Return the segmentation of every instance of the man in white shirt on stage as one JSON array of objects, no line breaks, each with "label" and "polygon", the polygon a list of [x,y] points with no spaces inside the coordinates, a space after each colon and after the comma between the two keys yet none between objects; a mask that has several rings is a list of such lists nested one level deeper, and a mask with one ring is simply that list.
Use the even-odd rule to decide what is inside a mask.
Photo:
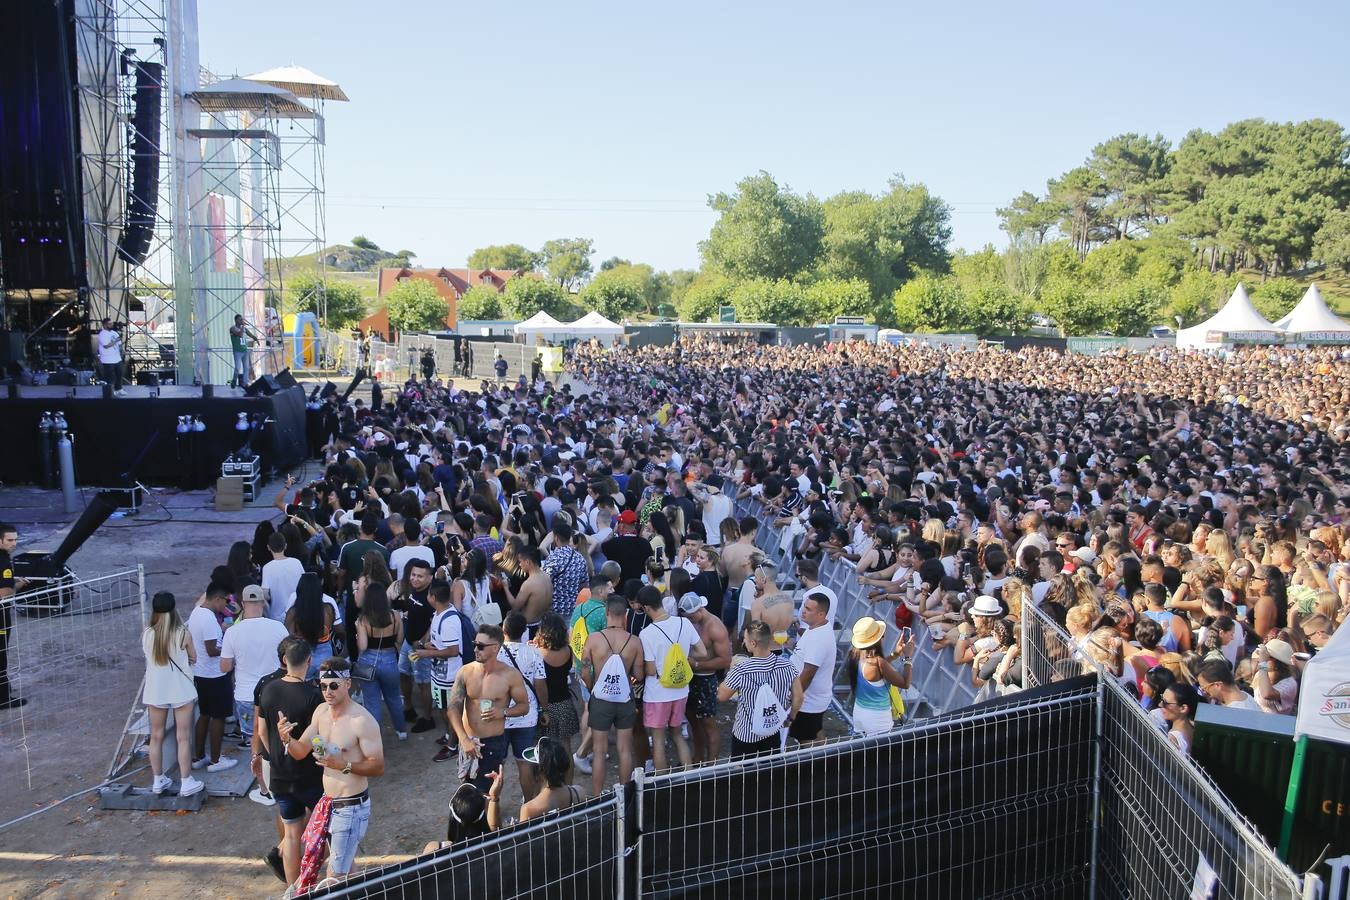
[{"label": "man in white shirt on stage", "polygon": [[109,317],[102,320],[102,326],[97,336],[97,351],[101,378],[113,387],[114,396],[124,397],[122,369],[122,336]]}]

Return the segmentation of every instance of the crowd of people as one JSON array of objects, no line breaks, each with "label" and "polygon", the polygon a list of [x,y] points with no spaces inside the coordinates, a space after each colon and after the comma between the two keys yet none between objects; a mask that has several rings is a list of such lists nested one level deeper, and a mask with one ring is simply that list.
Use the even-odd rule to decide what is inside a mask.
[{"label": "crowd of people", "polygon": [[[235,719],[259,780],[257,799],[275,804],[279,840],[268,861],[294,891],[316,883],[327,835],[330,876],[346,875],[372,814],[368,780],[385,772],[382,736],[426,742],[427,761],[447,763],[448,832],[427,849],[469,841],[511,820],[498,810],[509,757],[524,796],[516,820],[549,815],[644,767],[657,772],[895,726],[912,696],[915,621],[987,694],[1022,686],[1020,607],[1035,603],[1075,640],[1065,671],[1098,664],[1133,692],[1184,752],[1199,702],[1292,713],[1302,665],[1342,623],[1350,598],[1349,362],[1340,351],[1243,350],[1223,356],[1169,352],[1088,357],[1038,350],[849,344],[783,347],[683,338],[671,347],[577,348],[571,361],[579,389],[539,379],[467,388],[415,379],[371,402],[311,398],[310,436],[321,477],[281,488],[276,516],[231,548],[184,626],[170,597],[158,598],[147,639],[147,703],[158,726],[198,701],[204,725],[177,728],[180,769],[221,766],[226,720]],[[871,614],[837,622],[841,599],[819,577],[828,561],[851,565]],[[793,551],[781,572],[755,540],[763,526]],[[847,722],[829,714],[837,689],[853,695]],[[756,497],[758,517],[736,517],[736,499]]]}]

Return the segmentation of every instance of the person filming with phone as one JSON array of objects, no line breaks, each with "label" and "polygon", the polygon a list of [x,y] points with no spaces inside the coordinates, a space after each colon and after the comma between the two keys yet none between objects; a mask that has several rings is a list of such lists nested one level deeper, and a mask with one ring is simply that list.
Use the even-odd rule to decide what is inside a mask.
[{"label": "person filming with phone", "polygon": [[[886,629],[881,621],[863,616],[853,627],[847,670],[854,693],[853,722],[856,731],[866,735],[889,732],[903,712],[903,700],[897,703],[899,691],[909,688],[912,680],[913,658],[916,648],[910,628],[904,627],[889,656],[881,649]],[[898,659],[902,661],[898,668],[891,664]]]}]

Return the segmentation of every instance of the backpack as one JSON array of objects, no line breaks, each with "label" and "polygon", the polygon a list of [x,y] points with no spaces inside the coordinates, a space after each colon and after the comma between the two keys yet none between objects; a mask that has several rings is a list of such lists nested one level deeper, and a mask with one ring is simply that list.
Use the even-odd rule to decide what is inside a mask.
[{"label": "backpack", "polygon": [[477,633],[477,629],[471,619],[453,606],[448,610],[459,619],[461,633],[459,645],[460,647],[462,664],[466,665],[474,661],[474,649],[473,644]]},{"label": "backpack", "polygon": [[590,632],[585,613],[579,615],[570,632],[569,642],[575,658],[580,662]]},{"label": "backpack", "polygon": [[671,645],[666,653],[659,672],[659,683],[664,687],[674,689],[687,687],[692,681],[693,677],[692,668],[684,649],[679,643],[671,641],[662,628],[657,624],[658,629]]},{"label": "backpack", "polygon": [[778,732],[786,720],[789,711],[780,700],[766,681],[756,691],[751,713],[750,730],[753,737],[757,740],[763,740]]}]

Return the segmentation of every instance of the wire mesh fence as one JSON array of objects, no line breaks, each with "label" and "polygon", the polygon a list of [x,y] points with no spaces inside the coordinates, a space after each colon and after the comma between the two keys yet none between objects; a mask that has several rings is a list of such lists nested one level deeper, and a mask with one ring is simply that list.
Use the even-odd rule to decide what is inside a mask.
[{"label": "wire mesh fence", "polygon": [[1214,872],[1213,898],[1291,898],[1301,896],[1301,882],[1196,764],[1176,747],[1111,673],[1102,671],[1075,647],[1074,640],[1039,608],[1024,604],[1022,640],[1025,678],[1032,684],[1049,684],[1089,671],[1097,673],[1101,687],[1099,734],[1101,750],[1097,847],[1097,897],[1120,898],[1188,896],[1199,871]]},{"label": "wire mesh fence", "polygon": [[[129,709],[139,690],[144,670],[138,649],[144,625],[144,588],[140,567],[88,579],[68,577],[14,597],[8,640],[8,670],[13,695],[28,701],[24,706],[0,711],[0,771],[6,772],[6,790],[0,793],[0,822],[103,781],[111,754],[125,728]],[[136,647],[132,665],[125,664],[127,647]],[[108,748],[90,756],[89,746]]]},{"label": "wire mesh fence", "polygon": [[[425,855],[411,861],[368,870],[337,886],[313,892],[310,896],[336,898],[395,898],[415,900],[438,898],[565,898],[624,896],[621,849],[624,801],[617,791],[556,814],[503,829],[477,841]],[[378,818],[378,804],[372,814]]]}]

